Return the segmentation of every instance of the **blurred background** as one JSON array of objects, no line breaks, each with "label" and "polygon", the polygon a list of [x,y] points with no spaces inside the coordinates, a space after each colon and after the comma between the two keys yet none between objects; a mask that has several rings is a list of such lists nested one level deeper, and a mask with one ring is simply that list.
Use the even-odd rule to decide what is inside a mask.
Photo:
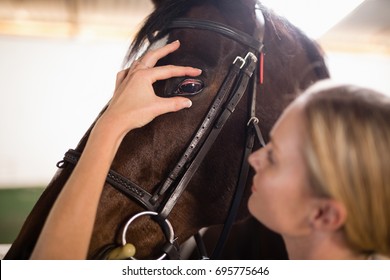
[{"label": "blurred background", "polygon": [[[150,0],[0,0],[0,97],[1,101],[0,118],[0,244],[12,243],[26,216],[56,171],[56,164],[67,150],[74,147],[112,95],[117,71],[121,70],[122,62],[132,38],[144,19],[154,9]],[[284,16],[299,27],[322,46],[333,78],[341,81],[355,83],[376,89],[390,95],[390,0],[265,0],[261,2]]]}]

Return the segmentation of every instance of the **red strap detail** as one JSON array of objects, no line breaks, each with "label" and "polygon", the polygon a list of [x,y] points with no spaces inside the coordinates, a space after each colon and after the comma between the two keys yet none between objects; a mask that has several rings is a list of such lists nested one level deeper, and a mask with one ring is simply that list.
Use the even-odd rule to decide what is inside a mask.
[{"label": "red strap detail", "polygon": [[259,70],[260,70],[259,73],[259,78],[260,84],[263,84],[264,78],[264,74],[263,76],[264,70],[263,72],[264,68],[264,53],[262,52],[260,53],[259,66],[260,67]]}]

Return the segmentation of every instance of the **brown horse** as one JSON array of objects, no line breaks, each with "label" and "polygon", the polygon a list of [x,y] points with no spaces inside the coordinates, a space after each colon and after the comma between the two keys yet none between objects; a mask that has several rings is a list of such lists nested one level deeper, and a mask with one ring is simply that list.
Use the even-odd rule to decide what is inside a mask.
[{"label": "brown horse", "polygon": [[[271,128],[281,113],[298,89],[303,89],[318,80],[329,77],[322,55],[317,45],[290,23],[253,0],[166,0],[154,1],[155,9],[139,32],[131,47],[127,58],[129,63],[146,47],[162,41],[163,36],[170,42],[177,39],[181,41],[181,49],[161,60],[159,64],[189,65],[203,69],[202,75],[195,80],[185,78],[175,78],[155,84],[155,91],[159,96],[186,95],[192,99],[193,105],[191,109],[161,116],[145,127],[130,132],[125,138],[119,149],[111,168],[115,174],[120,174],[131,181],[129,188],[138,193],[137,185],[151,195],[157,192],[183,155],[215,101],[215,97],[224,83],[234,60],[238,55],[242,61],[249,49],[259,59],[259,54],[264,53],[264,69],[259,64],[255,67],[264,77],[254,77],[257,86],[255,115],[259,121],[259,127],[266,141]],[[181,244],[204,227],[224,224],[237,184],[246,143],[249,104],[252,98],[249,92],[252,87],[248,86],[234,111],[192,175],[188,184],[163,218],[169,220],[175,233],[175,244]],[[113,181],[108,180],[102,194],[89,251],[89,258],[104,257],[105,249],[121,242],[123,228],[130,217],[147,209],[142,201],[137,201],[112,187]],[[5,258],[10,259],[29,258],[47,216],[57,196],[75,166],[68,160],[57,173],[44,192],[24,224],[20,233]],[[145,216],[137,219],[125,232],[125,239],[137,247],[136,258],[155,258],[161,255],[161,249],[166,243],[166,228],[161,229],[166,220],[156,221]],[[282,242],[256,223],[260,230],[257,237],[251,237],[256,244],[266,244],[267,250],[259,249],[258,258],[286,258]],[[249,190],[247,186],[236,220],[243,220],[249,216],[246,206]],[[88,130],[75,150],[81,153],[89,134]],[[179,18],[190,19],[186,26],[173,26]],[[192,26],[194,20],[212,24],[206,28],[199,28],[199,24]],[[253,50],[257,42],[264,43],[256,46],[263,49]],[[246,186],[251,185],[251,171]],[[240,258],[252,257],[241,253]],[[174,193],[169,187],[168,196]],[[255,150],[261,146],[256,141]]]}]

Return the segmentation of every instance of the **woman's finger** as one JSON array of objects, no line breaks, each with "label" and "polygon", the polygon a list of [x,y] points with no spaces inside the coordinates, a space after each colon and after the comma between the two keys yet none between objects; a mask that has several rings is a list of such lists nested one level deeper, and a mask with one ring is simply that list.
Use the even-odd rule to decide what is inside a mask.
[{"label": "woman's finger", "polygon": [[196,68],[187,66],[183,66],[165,65],[166,66],[161,66],[146,70],[150,73],[148,76],[151,80],[152,84],[158,80],[163,80],[168,79],[173,77],[188,76],[197,76],[201,74],[203,70]]},{"label": "woman's finger", "polygon": [[161,111],[158,113],[163,114],[161,113],[175,112],[185,108],[189,108],[192,106],[192,102],[190,99],[182,97],[172,97],[168,98],[161,98],[161,103],[165,106],[161,106]]},{"label": "woman's finger", "polygon": [[143,56],[139,58],[136,62],[141,68],[151,68],[155,66],[158,61],[162,58],[178,49],[180,46],[180,42],[177,40],[175,41],[155,50],[150,50]]},{"label": "woman's finger", "polygon": [[115,89],[117,89],[122,82],[126,77],[129,71],[129,68],[125,69],[117,73],[116,82]]},{"label": "woman's finger", "polygon": [[158,61],[160,59],[168,54],[173,52],[179,48],[180,44],[181,43],[177,40],[160,48],[153,50],[149,50],[146,54],[142,56],[138,59],[134,61],[130,67],[130,68],[126,69],[126,73],[120,77],[119,78],[119,74],[123,74],[122,71],[118,74],[117,79],[116,88],[117,88],[127,75],[129,72],[132,73],[137,70],[143,70],[153,68]]}]

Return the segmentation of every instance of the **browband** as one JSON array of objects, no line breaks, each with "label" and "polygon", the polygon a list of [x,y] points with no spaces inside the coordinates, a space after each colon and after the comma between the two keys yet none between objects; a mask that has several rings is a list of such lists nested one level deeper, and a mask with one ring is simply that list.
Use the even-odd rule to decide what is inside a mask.
[{"label": "browband", "polygon": [[244,32],[221,23],[214,22],[209,20],[203,20],[188,18],[178,18],[170,23],[167,28],[167,30],[185,28],[200,29],[212,31],[218,33],[236,41],[247,46],[258,52],[262,51],[263,43],[257,40],[251,36]]}]

